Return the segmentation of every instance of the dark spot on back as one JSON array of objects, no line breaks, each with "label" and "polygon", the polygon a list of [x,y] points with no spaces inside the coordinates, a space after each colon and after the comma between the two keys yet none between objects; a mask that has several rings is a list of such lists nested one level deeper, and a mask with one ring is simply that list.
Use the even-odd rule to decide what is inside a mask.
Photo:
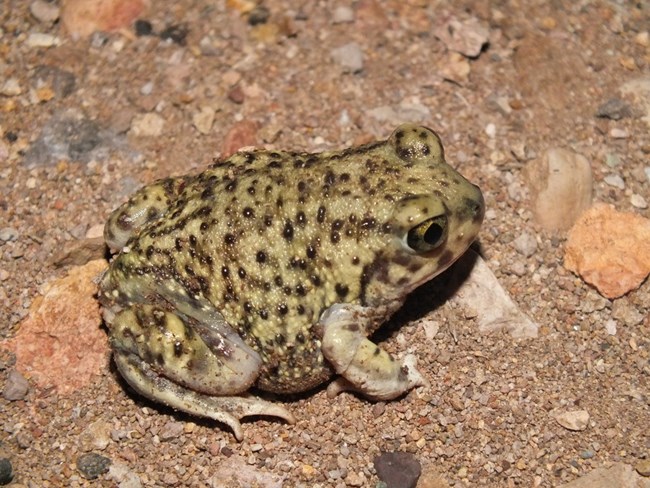
[{"label": "dark spot on back", "polygon": [[289,220],[287,220],[283,229],[283,236],[286,240],[291,241],[293,238],[294,233],[293,226]]},{"label": "dark spot on back", "polygon": [[344,298],[348,294],[349,290],[348,286],[340,283],[335,284],[335,290],[337,294],[340,298]]}]

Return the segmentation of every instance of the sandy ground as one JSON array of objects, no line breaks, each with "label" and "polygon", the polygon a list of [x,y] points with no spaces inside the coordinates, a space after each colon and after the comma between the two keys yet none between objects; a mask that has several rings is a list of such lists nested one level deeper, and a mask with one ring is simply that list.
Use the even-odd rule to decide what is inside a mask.
[{"label": "sandy ground", "polygon": [[[539,326],[538,338],[514,339],[507,333],[479,334],[475,320],[461,309],[434,300],[443,281],[421,288],[379,337],[386,349],[397,354],[412,350],[431,384],[397,401],[377,404],[346,393],[330,401],[322,390],[284,401],[299,420],[295,426],[263,420],[245,423],[246,439],[240,443],[214,423],[175,413],[136,396],[109,366],[92,382],[68,395],[33,383],[23,400],[0,399],[0,456],[11,460],[16,486],[292,486],[317,487],[380,486],[372,460],[382,451],[410,452],[423,468],[418,487],[471,486],[559,486],[615,461],[635,466],[650,457],[649,356],[650,283],[610,301],[563,267],[565,233],[544,231],[532,215],[523,168],[551,147],[564,147],[585,155],[593,170],[594,200],[649,218],[650,212],[637,197],[650,201],[650,131],[642,117],[645,106],[621,95],[620,86],[649,74],[648,9],[642,2],[572,1],[476,2],[358,1],[346,12],[346,3],[265,1],[271,18],[253,27],[242,2],[156,2],[144,17],[158,34],[173,25],[172,39],[135,35],[134,28],[72,41],[60,24],[34,18],[27,2],[3,0],[0,9],[0,163],[0,337],[12,339],[44,285],[64,276],[71,266],[53,266],[57,252],[83,238],[137,187],[158,177],[197,171],[229,148],[255,144],[281,149],[324,150],[385,137],[405,119],[426,124],[441,133],[448,161],[483,190],[489,211],[476,247],[520,309]],[[490,42],[469,58],[451,51],[438,30],[451,20],[472,21],[460,41],[486,35]],[[114,467],[94,481],[86,481],[77,467],[80,455],[90,452],[106,457]],[[583,411],[590,417],[581,430],[568,430],[554,419],[555,413]],[[623,116],[596,117],[603,103],[623,97]],[[16,357],[5,349],[0,357],[0,377],[6,381]],[[524,249],[514,243],[523,234],[535,243]],[[34,32],[56,37],[39,41]]]}]

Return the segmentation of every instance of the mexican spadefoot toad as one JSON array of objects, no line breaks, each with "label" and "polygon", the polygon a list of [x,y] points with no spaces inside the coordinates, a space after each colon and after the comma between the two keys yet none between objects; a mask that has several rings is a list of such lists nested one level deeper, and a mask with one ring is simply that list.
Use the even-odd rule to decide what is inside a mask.
[{"label": "mexican spadefoot toad", "polygon": [[463,253],[477,236],[485,211],[482,193],[446,163],[439,136],[428,128],[408,124],[398,127],[387,140],[343,150],[316,154],[259,150],[240,152],[197,175],[163,179],[141,189],[110,216],[104,235],[110,247],[120,251],[101,280],[99,294],[116,364],[127,382],[140,394],[176,409],[221,421],[231,427],[237,439],[243,439],[240,418],[265,414],[293,422],[295,417],[285,408],[246,393],[252,387],[274,393],[293,393],[308,390],[339,374],[327,389],[331,396],[342,390],[354,390],[372,399],[390,400],[425,382],[415,366],[415,358],[409,354],[399,362],[366,338],[399,308],[412,290],[444,270]]}]

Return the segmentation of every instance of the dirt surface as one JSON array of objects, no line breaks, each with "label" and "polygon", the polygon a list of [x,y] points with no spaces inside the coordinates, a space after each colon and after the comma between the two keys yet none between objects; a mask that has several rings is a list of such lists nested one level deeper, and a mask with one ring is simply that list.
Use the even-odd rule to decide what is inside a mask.
[{"label": "dirt surface", "polygon": [[[140,185],[159,177],[197,171],[222,153],[244,145],[315,151],[387,137],[398,122],[411,120],[434,128],[442,137],[448,161],[484,191],[488,212],[477,248],[515,302],[539,327],[538,338],[514,339],[506,333],[480,335],[470,314],[432,299],[440,282],[420,289],[380,337],[386,349],[398,355],[412,350],[431,385],[394,402],[376,404],[346,393],[328,401],[324,390],[285,400],[299,421],[294,426],[263,420],[245,423],[246,440],[240,443],[214,423],[178,414],[136,396],[110,367],[97,381],[68,395],[32,384],[23,400],[0,399],[0,456],[11,460],[15,482],[27,486],[290,486],[319,487],[380,486],[372,460],[382,451],[411,452],[423,468],[418,486],[558,486],[614,461],[636,466],[650,456],[650,282],[616,300],[608,300],[563,267],[565,234],[543,231],[532,216],[523,168],[551,147],[567,147],[587,157],[593,172],[595,200],[649,218],[650,134],[642,105],[618,91],[624,83],[649,76],[648,9],[644,2],[571,1],[480,2],[358,1],[349,12],[336,10],[346,2],[263,2],[271,16],[243,14],[245,2],[156,2],[143,18],[151,22],[154,35],[137,36],[133,28],[72,41],[60,24],[35,19],[27,2],[5,0],[0,8],[0,215],[0,337],[12,339],[44,285],[64,276],[69,267],[55,267],[56,255],[80,240]],[[449,19],[472,20],[466,39],[485,29],[490,42],[470,58],[452,53],[439,30]],[[78,468],[79,457],[88,451],[108,458],[114,467],[94,481],[85,480]],[[555,419],[556,414],[585,410],[590,417],[582,430],[568,430]],[[0,357],[1,378],[8,380],[14,359],[6,349]],[[604,102],[621,103],[621,112],[596,115]],[[32,33],[54,35],[58,41],[41,48]],[[521,235],[533,236],[532,253],[514,244]]]}]

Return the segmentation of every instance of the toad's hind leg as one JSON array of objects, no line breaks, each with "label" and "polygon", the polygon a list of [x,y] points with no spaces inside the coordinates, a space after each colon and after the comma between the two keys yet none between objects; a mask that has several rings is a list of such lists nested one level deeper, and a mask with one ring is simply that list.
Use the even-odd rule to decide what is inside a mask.
[{"label": "toad's hind leg", "polygon": [[244,343],[234,331],[223,325],[207,326],[196,322],[192,319],[166,311],[152,305],[135,304],[112,317],[111,338],[116,365],[127,382],[139,393],[146,397],[176,409],[195,415],[214,419],[229,425],[238,440],[244,438],[239,420],[247,416],[265,415],[279,417],[293,424],[294,418],[290,412],[284,408],[251,396],[234,396],[244,393],[256,381],[261,363],[259,355]]}]

